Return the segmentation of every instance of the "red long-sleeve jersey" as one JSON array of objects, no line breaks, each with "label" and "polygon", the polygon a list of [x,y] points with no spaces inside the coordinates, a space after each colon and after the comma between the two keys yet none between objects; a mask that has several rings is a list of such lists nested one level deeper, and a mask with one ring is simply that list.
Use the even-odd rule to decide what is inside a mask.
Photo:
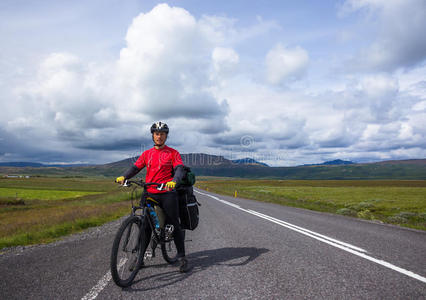
[{"label": "red long-sleeve jersey", "polygon": [[[173,180],[172,172],[175,167],[179,165],[183,165],[181,157],[178,151],[168,146],[164,146],[164,147],[160,149],[152,148],[143,152],[134,165],[139,169],[147,167],[147,171],[145,181],[148,182],[165,183]],[[146,189],[150,193],[161,193],[166,191],[158,191],[155,186],[151,186]]]}]

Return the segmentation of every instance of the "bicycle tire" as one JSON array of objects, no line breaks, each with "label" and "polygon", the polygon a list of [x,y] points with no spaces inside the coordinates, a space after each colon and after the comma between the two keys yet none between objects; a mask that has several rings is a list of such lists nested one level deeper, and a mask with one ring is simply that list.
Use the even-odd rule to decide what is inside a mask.
[{"label": "bicycle tire", "polygon": [[144,258],[140,255],[141,247],[141,219],[136,216],[131,216],[126,219],[120,227],[115,237],[112,248],[110,265],[112,278],[117,285],[121,287],[126,287],[131,285],[140,268]]},{"label": "bicycle tire", "polygon": [[[174,264],[176,263],[178,259],[177,254],[177,250],[172,237],[168,237],[164,235],[166,234],[162,232],[163,237],[164,237],[161,242],[161,249],[162,255],[165,261],[170,264]],[[164,229],[161,230],[164,231]]]}]

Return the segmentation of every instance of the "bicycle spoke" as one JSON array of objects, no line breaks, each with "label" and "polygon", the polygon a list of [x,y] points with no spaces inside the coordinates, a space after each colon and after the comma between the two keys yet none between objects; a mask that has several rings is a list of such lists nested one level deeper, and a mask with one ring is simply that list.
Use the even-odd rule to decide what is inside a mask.
[{"label": "bicycle spoke", "polygon": [[[138,260],[139,253],[138,249],[139,247],[138,243],[138,239],[139,229],[135,223],[132,223],[130,227],[128,227],[127,233],[124,242],[122,254],[125,255],[126,260],[121,269],[120,277],[124,278],[129,276],[133,272]],[[126,273],[130,272],[130,274]]]}]

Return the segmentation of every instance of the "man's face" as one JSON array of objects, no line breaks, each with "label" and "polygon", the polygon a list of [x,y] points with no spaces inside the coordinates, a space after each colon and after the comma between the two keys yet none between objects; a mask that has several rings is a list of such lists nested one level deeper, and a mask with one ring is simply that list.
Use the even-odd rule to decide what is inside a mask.
[{"label": "man's face", "polygon": [[156,146],[162,146],[165,142],[167,138],[167,134],[164,132],[154,132],[153,135],[154,142]]}]

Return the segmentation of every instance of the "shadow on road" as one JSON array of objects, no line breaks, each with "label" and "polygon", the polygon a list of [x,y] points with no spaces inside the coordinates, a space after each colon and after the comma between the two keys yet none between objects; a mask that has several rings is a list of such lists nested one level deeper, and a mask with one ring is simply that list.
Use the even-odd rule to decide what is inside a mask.
[{"label": "shadow on road", "polygon": [[179,272],[178,268],[175,265],[173,271],[167,270],[167,267],[172,267],[165,264],[150,266],[148,267],[160,268],[164,268],[166,272],[158,274],[143,277],[143,268],[138,277],[142,275],[142,278],[134,281],[133,286],[137,286],[140,282],[146,282],[148,286],[141,288],[133,288],[131,287],[123,289],[123,291],[133,292],[146,291],[156,289],[160,289],[174,284],[187,278],[193,274],[207,269],[213,266],[218,266],[237,267],[245,265],[253,261],[261,255],[269,251],[268,249],[251,247],[226,247],[228,248],[215,249],[196,252],[187,255],[191,268],[189,272],[184,274]]},{"label": "shadow on road", "polygon": [[194,269],[201,268],[199,269],[204,269],[214,265],[241,266],[247,264],[255,259],[259,256],[269,251],[269,250],[264,248],[244,247],[245,248],[237,247],[233,248],[229,247],[227,248],[215,249],[202,251],[189,254],[188,257]]}]

